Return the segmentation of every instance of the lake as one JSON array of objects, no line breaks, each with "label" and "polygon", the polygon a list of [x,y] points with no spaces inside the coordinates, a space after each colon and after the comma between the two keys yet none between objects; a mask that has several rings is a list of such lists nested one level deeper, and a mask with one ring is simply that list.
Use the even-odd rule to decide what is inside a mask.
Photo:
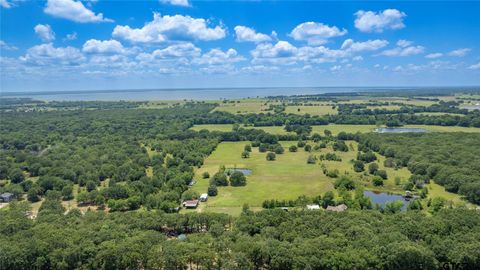
[{"label": "lake", "polygon": [[404,204],[402,208],[402,210],[406,210],[407,206],[408,205],[410,201],[406,201],[403,196],[394,194],[390,194],[381,192],[365,191],[364,190],[364,195],[367,197],[371,198],[372,204],[372,206],[375,206],[375,204],[380,204],[383,208],[387,202],[400,201],[402,201]]},{"label": "lake", "polygon": [[428,131],[422,128],[378,128],[374,130],[378,133],[419,133],[428,132]]},{"label": "lake", "polygon": [[166,100],[210,100],[251,98],[273,96],[312,95],[331,93],[377,92],[390,91],[407,90],[416,89],[415,87],[411,88],[395,87],[260,87],[238,88],[228,88],[187,88],[183,89],[179,88],[173,89],[127,89],[97,90],[48,91],[14,92],[9,92],[5,91],[1,92],[1,97],[21,97],[47,101],[116,101],[120,100],[131,101]]}]

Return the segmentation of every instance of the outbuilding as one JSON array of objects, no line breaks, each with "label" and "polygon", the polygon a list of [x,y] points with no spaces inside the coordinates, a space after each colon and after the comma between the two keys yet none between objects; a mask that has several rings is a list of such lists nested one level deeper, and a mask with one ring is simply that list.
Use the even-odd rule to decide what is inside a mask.
[{"label": "outbuilding", "polygon": [[306,205],[307,209],[310,210],[320,210],[320,206],[317,204],[312,204],[310,205]]},{"label": "outbuilding", "polygon": [[183,206],[186,208],[197,208],[199,201],[200,200],[188,200],[183,202]]},{"label": "outbuilding", "polygon": [[348,206],[344,204],[339,204],[341,205],[333,206],[328,206],[326,210],[331,211],[338,212],[342,212],[348,209]]}]

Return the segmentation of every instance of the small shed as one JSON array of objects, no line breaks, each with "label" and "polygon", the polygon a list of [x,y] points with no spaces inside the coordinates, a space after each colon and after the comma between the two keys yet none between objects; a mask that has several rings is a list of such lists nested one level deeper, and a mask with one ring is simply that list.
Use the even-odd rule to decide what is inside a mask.
[{"label": "small shed", "polygon": [[14,194],[7,192],[0,195],[0,201],[5,202],[9,202],[13,200],[14,198]]},{"label": "small shed", "polygon": [[197,208],[199,201],[200,200],[188,200],[183,202],[183,206],[186,208]]},{"label": "small shed", "polygon": [[312,204],[310,205],[306,205],[307,209],[310,210],[320,210],[320,206],[317,204]]},{"label": "small shed", "polygon": [[208,194],[207,193],[203,193],[199,196],[201,197],[199,198],[201,202],[204,202],[208,200]]},{"label": "small shed", "polygon": [[326,210],[336,212],[342,212],[348,209],[348,206],[344,204],[339,204],[341,205],[333,206],[328,206]]}]

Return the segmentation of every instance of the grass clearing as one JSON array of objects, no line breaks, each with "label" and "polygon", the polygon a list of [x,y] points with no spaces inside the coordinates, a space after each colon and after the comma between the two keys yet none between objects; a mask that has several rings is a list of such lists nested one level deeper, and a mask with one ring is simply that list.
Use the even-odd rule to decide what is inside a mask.
[{"label": "grass clearing", "polygon": [[[330,145],[325,149],[309,153],[301,149],[294,153],[288,152],[288,147],[297,142],[280,142],[286,150],[284,154],[277,155],[276,161],[266,161],[266,153],[261,153],[254,147],[250,158],[243,159],[239,156],[247,142],[222,142],[217,148],[205,161],[204,165],[196,170],[195,177],[197,182],[191,189],[200,193],[205,193],[209,185],[209,179],[203,179],[202,174],[208,171],[211,177],[217,172],[220,166],[224,165],[228,168],[247,168],[253,171],[247,178],[247,187],[218,187],[219,193],[216,197],[210,197],[208,201],[201,204],[196,211],[203,212],[216,212],[227,213],[235,215],[240,213],[242,207],[245,203],[254,209],[261,209],[262,202],[270,199],[293,200],[302,195],[312,196],[321,195],[330,190],[334,190],[333,184],[336,179],[328,177],[322,173],[322,163],[328,171],[338,170],[339,175],[348,175],[367,190],[373,190],[384,192],[400,194],[405,193],[402,187],[411,175],[407,168],[396,169],[392,168],[387,168],[382,164],[386,158],[376,153],[378,167],[387,171],[388,179],[384,181],[384,186],[376,187],[370,182],[373,176],[365,172],[358,173],[353,171],[352,161],[356,158],[358,144],[352,140],[346,142],[351,150],[347,152],[335,152],[337,156],[341,157],[343,161],[319,161],[315,164],[307,164],[307,159],[310,154],[317,156],[321,154],[334,152]],[[450,198],[455,198],[456,201],[462,201],[459,195],[449,193]],[[401,180],[400,185],[396,185],[395,180],[398,176]]]},{"label": "grass clearing", "polygon": [[267,112],[269,105],[273,103],[266,100],[260,99],[244,99],[240,100],[237,100],[226,103],[219,103],[221,104],[212,111],[221,111],[236,114],[258,113]]},{"label": "grass clearing", "polygon": [[316,105],[308,106],[287,106],[285,110],[285,113],[289,114],[289,113],[302,115],[306,114],[323,116],[322,115],[329,115],[337,114],[338,112],[336,108],[334,109],[332,105],[322,104],[314,104]]},{"label": "grass clearing", "polygon": [[[247,186],[243,187],[219,187],[219,192],[218,196],[209,198],[209,201],[202,205],[199,210],[204,211],[222,212],[236,208],[240,209],[245,202],[250,206],[255,207],[260,207],[263,201],[269,199],[295,199],[301,195],[307,195],[311,196],[320,194],[326,191],[333,189],[333,180],[323,175],[322,168],[318,165],[310,165],[306,162],[310,153],[300,150],[294,154],[287,151],[284,154],[278,155],[276,161],[267,161],[265,157],[267,153],[262,153],[258,152],[258,148],[253,148],[250,159],[242,159],[240,155],[247,142],[223,142],[217,148],[205,161],[205,165],[196,171],[196,177],[197,183],[192,189],[201,193],[206,192],[209,184],[209,179],[202,179],[201,174],[207,170],[211,176],[218,170],[221,165],[228,167],[247,168],[252,170],[252,174],[247,177]],[[297,142],[282,142],[282,145],[286,148]]]}]

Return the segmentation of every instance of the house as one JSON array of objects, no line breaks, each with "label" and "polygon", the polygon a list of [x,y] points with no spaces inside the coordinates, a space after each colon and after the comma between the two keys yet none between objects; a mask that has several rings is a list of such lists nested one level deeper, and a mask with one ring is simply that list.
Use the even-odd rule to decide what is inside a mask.
[{"label": "house", "polygon": [[5,202],[9,202],[13,200],[14,198],[14,194],[7,192],[0,195],[0,201]]},{"label": "house", "polygon": [[326,210],[331,211],[338,212],[342,212],[348,209],[347,205],[343,204],[339,204],[341,205],[333,206],[328,206]]},{"label": "house", "polygon": [[319,210],[320,208],[321,207],[317,204],[313,204],[309,205],[306,205],[307,209],[310,210]]},{"label": "house", "polygon": [[199,202],[199,200],[188,200],[183,202],[183,206],[186,208],[196,208],[198,206]]},{"label": "house", "polygon": [[200,199],[201,202],[204,202],[208,200],[208,194],[206,193],[202,193],[204,194],[201,194],[199,199]]}]

